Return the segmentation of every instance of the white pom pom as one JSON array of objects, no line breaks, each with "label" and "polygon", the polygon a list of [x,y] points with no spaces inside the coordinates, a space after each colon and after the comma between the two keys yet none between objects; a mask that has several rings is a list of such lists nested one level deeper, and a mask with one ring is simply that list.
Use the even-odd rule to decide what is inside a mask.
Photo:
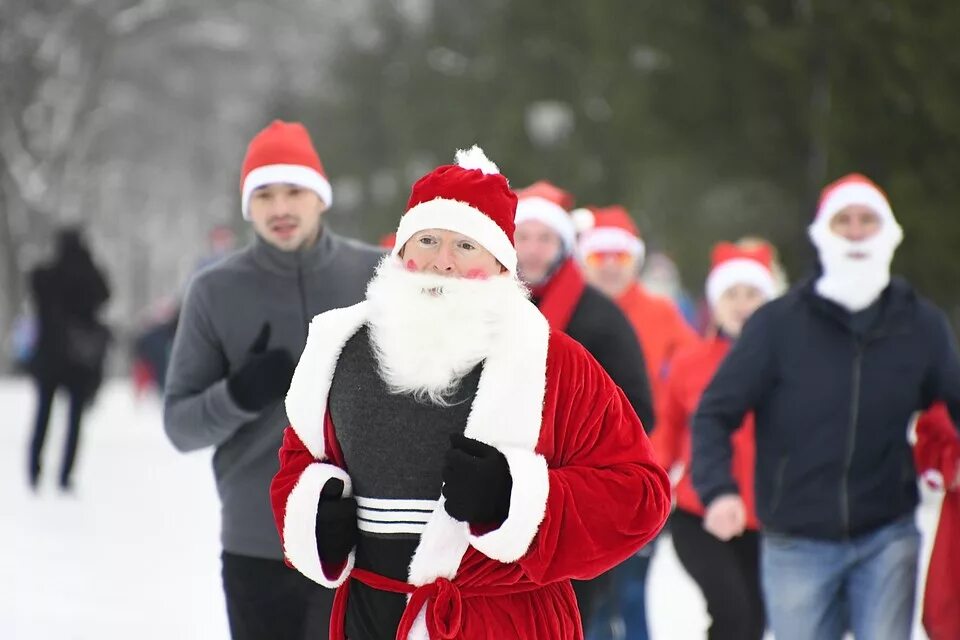
[{"label": "white pom pom", "polygon": [[485,174],[499,174],[499,169],[492,161],[488,159],[484,152],[477,144],[467,150],[457,150],[455,157],[456,164],[462,168],[467,169],[479,169]]}]

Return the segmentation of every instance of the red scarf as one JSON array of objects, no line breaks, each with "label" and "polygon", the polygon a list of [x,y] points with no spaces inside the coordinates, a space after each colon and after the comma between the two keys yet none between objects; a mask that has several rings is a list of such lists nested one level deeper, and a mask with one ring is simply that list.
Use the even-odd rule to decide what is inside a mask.
[{"label": "red scarf", "polygon": [[550,279],[542,285],[532,288],[532,295],[539,301],[538,308],[547,320],[552,329],[558,331],[565,331],[586,286],[585,280],[573,257],[564,262]]}]

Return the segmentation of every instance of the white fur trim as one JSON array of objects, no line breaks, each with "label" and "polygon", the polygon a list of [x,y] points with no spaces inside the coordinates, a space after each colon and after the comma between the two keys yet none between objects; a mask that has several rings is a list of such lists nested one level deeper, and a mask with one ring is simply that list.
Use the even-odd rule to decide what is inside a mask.
[{"label": "white fur trim", "polygon": [[538,197],[525,197],[518,201],[515,223],[518,228],[522,223],[532,220],[541,222],[556,232],[561,238],[568,253],[575,249],[576,229],[574,221],[570,214],[560,206],[544,198]]},{"label": "white fur trim", "polygon": [[753,286],[760,290],[768,300],[774,297],[776,290],[776,284],[771,272],[758,262],[747,258],[736,258],[722,263],[712,270],[707,278],[706,287],[707,298],[710,305],[714,306],[726,290],[736,285],[741,284]]},{"label": "white fur trim", "polygon": [[524,556],[529,548],[544,518],[549,490],[549,479],[547,463],[543,456],[524,449],[503,449],[503,453],[507,459],[513,483],[508,517],[499,528],[478,536],[470,536],[470,544],[489,557],[504,563],[512,563]]},{"label": "white fur trim", "polygon": [[426,603],[421,608],[414,622],[408,635],[407,640],[430,640],[429,633],[426,623]]},{"label": "white fur trim", "polygon": [[455,577],[463,556],[469,545],[469,524],[452,519],[443,507],[445,500],[442,496],[423,533],[410,563],[408,577],[409,583],[418,586],[428,584],[441,577],[451,580]]},{"label": "white fur trim", "polygon": [[[546,383],[546,361],[549,337],[549,325],[533,303],[523,300],[512,309],[514,318],[507,321],[508,335],[492,348],[483,369],[464,435],[486,443],[499,449],[506,455],[512,449],[525,451],[532,455],[539,439]],[[447,515],[442,498],[430,521],[411,562],[409,580],[412,585],[426,584],[439,577],[454,578],[471,539],[468,524],[457,521]]]},{"label": "white fur trim", "polygon": [[329,479],[337,478],[344,482],[343,497],[350,497],[352,490],[352,484],[349,475],[342,469],[334,465],[323,463],[314,463],[305,468],[287,499],[283,523],[284,556],[305,576],[325,587],[334,588],[342,584],[354,566],[355,552],[351,550],[343,570],[336,578],[330,579],[324,573],[318,553],[315,530],[319,499],[322,488]]},{"label": "white fur trim", "polygon": [[[465,435],[496,447],[512,458],[517,458],[516,449],[533,455],[540,435],[546,383],[546,367],[550,330],[545,318],[529,300],[521,299],[505,310],[504,331],[497,343],[491,347],[482,372],[465,430]],[[329,390],[338,357],[345,343],[366,322],[368,307],[366,302],[351,307],[327,312],[316,317],[311,324],[307,345],[298,365],[287,399],[287,412],[294,430],[315,457],[324,458],[323,427]],[[410,564],[409,583],[416,585],[428,584],[439,577],[454,578],[470,542],[469,525],[453,519],[445,512],[442,496],[425,528]],[[516,498],[523,508],[534,502],[525,489],[519,489]],[[491,543],[493,548],[506,552],[502,544]],[[521,517],[519,510],[516,515],[519,530]],[[314,527],[310,525],[308,530],[313,536]],[[522,543],[528,547],[530,539]]]},{"label": "white fur trim", "polygon": [[244,219],[249,219],[249,199],[255,189],[270,184],[281,183],[298,185],[314,191],[328,207],[332,204],[332,188],[327,178],[314,169],[303,165],[285,164],[276,164],[259,167],[249,172],[244,180],[242,188],[242,211]]},{"label": "white fur trim", "polygon": [[624,252],[635,256],[641,262],[645,256],[645,245],[641,239],[622,229],[610,227],[599,227],[588,230],[582,235],[579,246],[580,255],[585,256],[599,252]]},{"label": "white fur trim", "polygon": [[819,206],[814,224],[823,224],[829,226],[830,221],[834,215],[848,206],[857,205],[866,206],[873,210],[882,218],[885,223],[895,222],[895,218],[889,203],[885,196],[877,189],[869,184],[859,183],[848,183],[833,189],[830,194]]},{"label": "white fur trim", "polygon": [[416,233],[429,229],[441,229],[460,233],[471,238],[492,253],[505,268],[512,273],[516,273],[517,259],[516,250],[506,234],[492,219],[479,210],[466,203],[451,199],[437,198],[417,205],[402,216],[397,232],[396,242],[392,255],[397,256],[407,241]]},{"label": "white fur trim", "polygon": [[317,316],[311,321],[306,345],[297,366],[286,396],[285,405],[287,416],[293,429],[312,455],[319,460],[325,459],[324,426],[328,395],[339,356],[347,340],[355,334],[366,321],[367,313],[367,302],[362,302],[350,307],[332,310]]},{"label": "white fur trim", "polygon": [[476,169],[487,175],[499,174],[499,168],[486,155],[482,148],[475,144],[471,148],[466,150],[460,149],[456,151],[455,158],[455,163],[463,169]]}]

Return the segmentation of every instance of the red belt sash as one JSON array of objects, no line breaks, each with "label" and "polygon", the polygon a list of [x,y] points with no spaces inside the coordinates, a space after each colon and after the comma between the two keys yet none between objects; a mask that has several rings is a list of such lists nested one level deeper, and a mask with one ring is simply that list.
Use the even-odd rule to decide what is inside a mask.
[{"label": "red belt sash", "polygon": [[462,626],[462,599],[474,597],[492,597],[534,591],[540,587],[534,584],[516,585],[474,585],[461,587],[444,578],[439,578],[433,582],[422,586],[416,586],[355,567],[346,581],[337,589],[333,605],[330,627],[330,640],[345,640],[344,630],[350,580],[354,578],[369,587],[383,591],[400,594],[409,594],[410,598],[398,626],[396,640],[406,640],[421,609],[426,605],[426,624],[430,640],[451,640],[459,634]]}]

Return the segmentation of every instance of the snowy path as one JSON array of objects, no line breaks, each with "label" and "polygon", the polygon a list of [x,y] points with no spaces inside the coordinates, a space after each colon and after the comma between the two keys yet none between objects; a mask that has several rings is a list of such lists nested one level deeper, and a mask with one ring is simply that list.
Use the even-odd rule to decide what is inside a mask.
[{"label": "snowy path", "polygon": [[[25,489],[25,450],[33,413],[33,392],[24,380],[0,380],[0,506],[0,640],[145,640],[174,638],[216,640],[228,638],[219,578],[218,506],[207,452],[185,456],[175,452],[162,433],[159,402],[152,398],[136,404],[126,382],[108,384],[88,416],[77,469],[77,496],[61,496],[52,485],[55,474],[49,474],[37,496]],[[701,639],[707,623],[701,596],[679,566],[669,543],[659,545],[647,594],[654,640]],[[56,470],[63,438],[64,406],[56,405],[47,445],[47,471]],[[937,503],[932,501],[920,513],[926,529],[936,518]]]}]

